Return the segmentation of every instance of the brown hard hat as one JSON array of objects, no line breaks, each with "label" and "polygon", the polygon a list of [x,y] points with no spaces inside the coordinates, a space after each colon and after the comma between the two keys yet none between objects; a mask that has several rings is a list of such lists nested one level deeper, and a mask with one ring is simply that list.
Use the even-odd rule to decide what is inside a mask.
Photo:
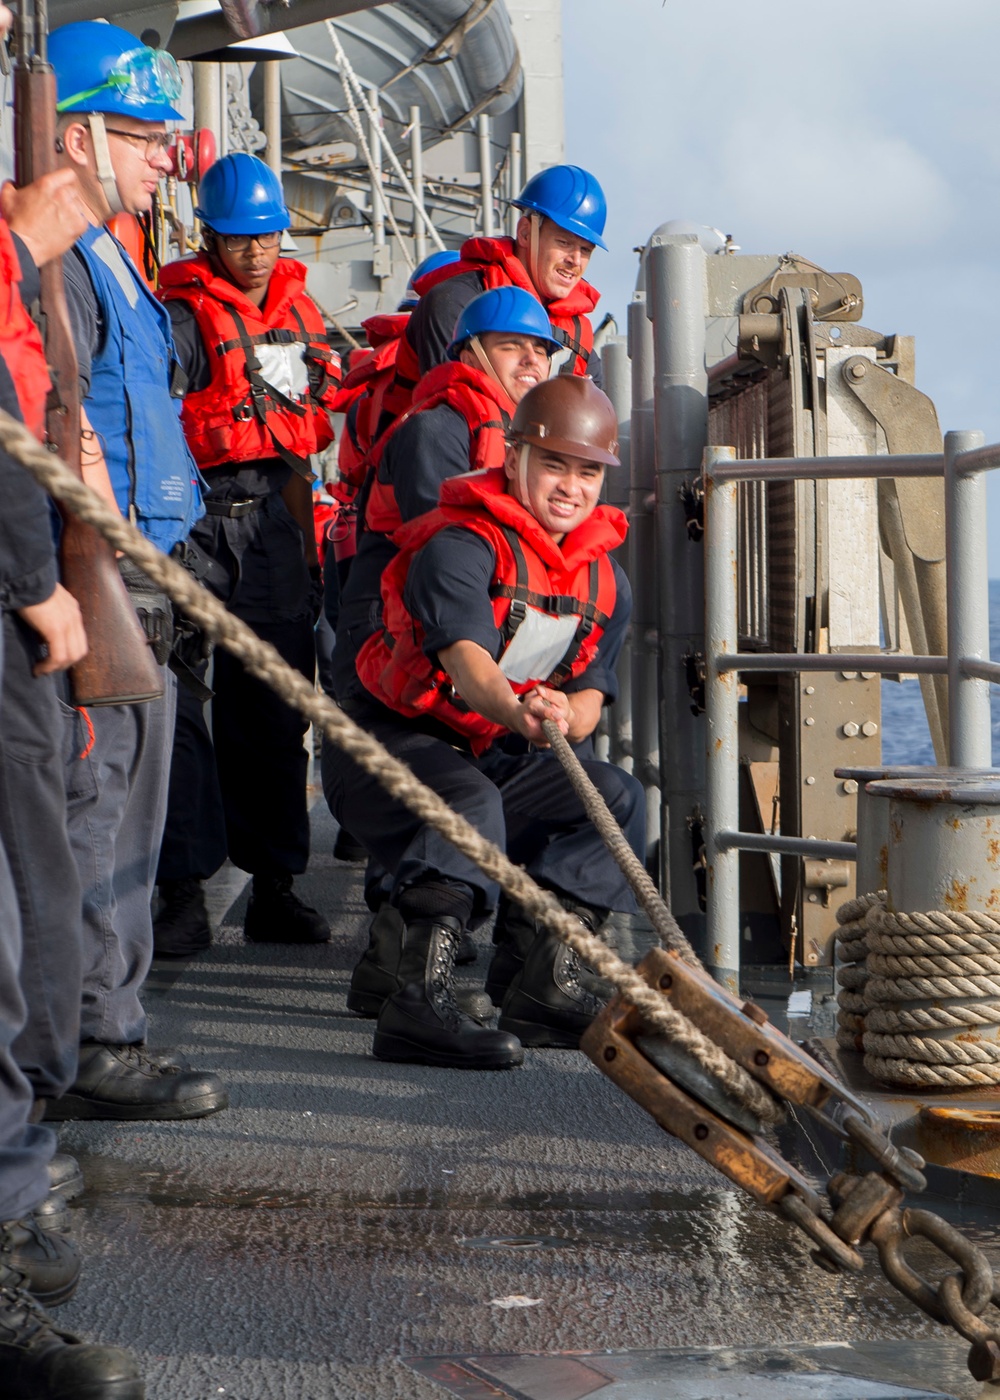
[{"label": "brown hard hat", "polygon": [[558,375],[533,387],[519,403],[509,433],[511,442],[526,443],[559,453],[608,465],[619,465],[617,414],[609,398],[595,385],[590,377]]}]

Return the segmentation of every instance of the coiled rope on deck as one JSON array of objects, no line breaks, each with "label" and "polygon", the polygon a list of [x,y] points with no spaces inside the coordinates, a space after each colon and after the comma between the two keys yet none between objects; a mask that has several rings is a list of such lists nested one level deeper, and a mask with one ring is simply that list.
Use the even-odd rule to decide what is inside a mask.
[{"label": "coiled rope on deck", "polygon": [[864,989],[868,979],[865,963],[868,949],[865,934],[865,919],[869,909],[879,896],[866,894],[846,902],[837,909],[836,916],[839,927],[836,940],[837,968],[836,972],[838,1009],[836,1038],[839,1045],[848,1049],[861,1051],[865,1024],[865,1010]]},{"label": "coiled rope on deck", "polygon": [[426,786],[401,762],[281,658],[277,651],[231,613],[180,566],[157,549],[9,415],[0,411],[0,445],[52,496],[80,517],[133,562],[218,644],[235,656],[245,668],[311,721],[394,796],[473,861],[530,915],[558,936],[635,1006],[649,1027],[665,1035],[689,1053],[765,1125],[781,1123],[785,1114],[777,1099],[591,933],[549,893]]},{"label": "coiled rope on deck", "polygon": [[866,1068],[876,1079],[909,1086],[962,1088],[1000,1085],[1000,918],[978,911],[891,912],[883,894],[871,902],[864,919],[865,965],[863,1042]]}]

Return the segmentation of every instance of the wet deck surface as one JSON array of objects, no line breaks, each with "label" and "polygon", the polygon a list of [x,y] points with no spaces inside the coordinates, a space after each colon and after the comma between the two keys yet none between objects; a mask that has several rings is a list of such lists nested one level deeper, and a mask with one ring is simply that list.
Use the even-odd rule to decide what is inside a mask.
[{"label": "wet deck surface", "polygon": [[[441,1400],[449,1394],[565,1400],[591,1393],[636,1400],[822,1396],[847,1400],[943,1392],[963,1400],[985,1393],[964,1371],[965,1348],[891,1291],[872,1264],[861,1277],[833,1278],[811,1264],[804,1241],[787,1224],[765,1215],[662,1132],[576,1052],[529,1051],[523,1069],[487,1075],[381,1064],[370,1056],[371,1024],[346,1013],[344,992],[368,928],[358,868],[334,864],[330,855],[335,827],[321,806],[314,809],[314,861],[299,889],[332,918],[334,940],[316,949],[247,945],[240,934],[245,895],[220,881],[221,928],[212,951],[189,963],[156,965],[147,994],[152,1044],[179,1048],[196,1066],[218,1070],[231,1088],[231,1108],[191,1124],[67,1124],[61,1142],[82,1161],[88,1185],[72,1216],[87,1263],[78,1296],[57,1314],[64,1326],[132,1348],[145,1366],[149,1400]],[[599,1377],[590,1391],[512,1357],[573,1353]],[[454,1390],[439,1377],[447,1358],[474,1358],[485,1390]],[[977,1216],[972,1231],[999,1265],[995,1216]],[[872,1377],[854,1389],[835,1388],[844,1372]],[[918,1246],[911,1255],[918,1267],[936,1262]]]}]

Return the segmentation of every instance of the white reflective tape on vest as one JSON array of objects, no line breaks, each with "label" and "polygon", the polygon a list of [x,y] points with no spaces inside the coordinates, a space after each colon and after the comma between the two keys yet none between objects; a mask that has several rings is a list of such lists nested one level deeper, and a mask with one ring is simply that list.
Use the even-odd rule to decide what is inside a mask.
[{"label": "white reflective tape on vest", "polygon": [[497,663],[504,675],[514,684],[523,684],[531,680],[545,681],[566,655],[581,621],[580,614],[557,616],[541,612],[529,606],[524,620],[517,629],[511,642]]},{"label": "white reflective tape on vest", "polygon": [[256,357],[261,367],[260,375],[270,387],[288,398],[301,400],[306,394],[309,387],[308,371],[304,358],[305,345],[300,342],[282,345],[260,345],[255,347]]}]

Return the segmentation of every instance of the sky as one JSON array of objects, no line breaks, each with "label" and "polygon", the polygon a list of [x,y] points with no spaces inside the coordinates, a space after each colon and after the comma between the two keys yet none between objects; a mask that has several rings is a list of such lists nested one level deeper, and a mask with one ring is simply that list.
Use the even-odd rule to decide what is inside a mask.
[{"label": "sky", "polygon": [[[935,401],[942,429],[979,428],[990,442],[1000,441],[1000,350],[995,342],[1000,285],[997,240],[1000,233],[1000,4],[993,0],[883,0],[837,8],[811,0],[687,0],[563,0],[567,159],[595,172],[608,195],[607,253],[595,252],[588,275],[605,294],[597,312],[613,311],[621,329],[636,273],[635,247],[666,219],[684,218],[721,228],[747,253],[799,252],[826,268],[859,276],[866,296],[862,324],[881,332],[916,336],[917,386]],[[990,576],[1000,577],[1000,481],[994,473],[989,492]]]}]

